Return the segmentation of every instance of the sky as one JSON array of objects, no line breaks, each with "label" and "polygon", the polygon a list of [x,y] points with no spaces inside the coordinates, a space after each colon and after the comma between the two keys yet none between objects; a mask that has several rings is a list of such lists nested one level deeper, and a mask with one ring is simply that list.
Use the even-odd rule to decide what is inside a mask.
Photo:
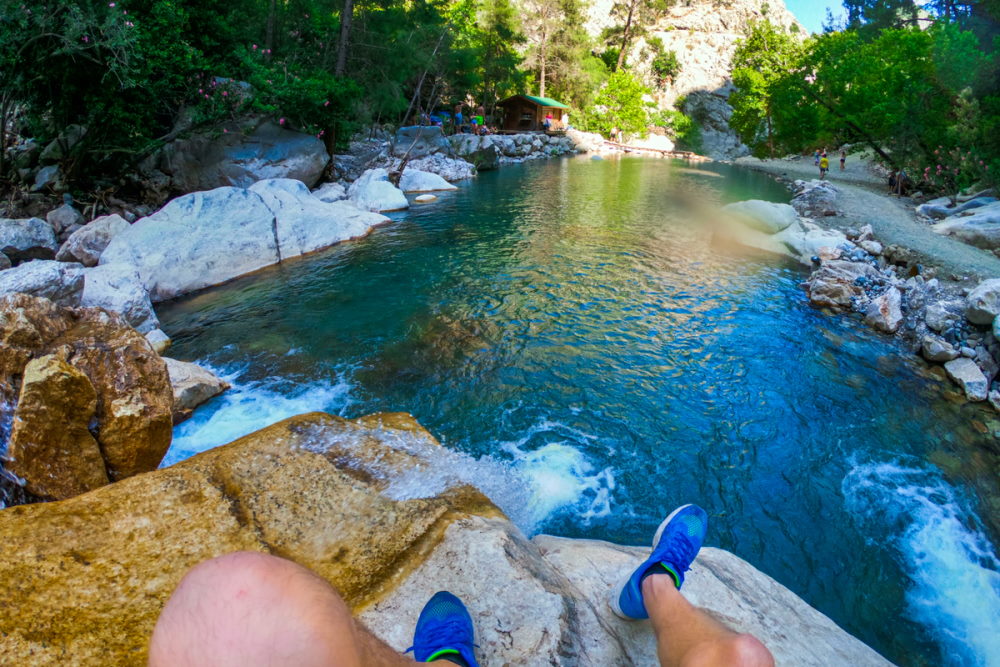
[{"label": "sky", "polygon": [[843,14],[843,4],[838,0],[785,0],[786,6],[806,28],[810,32],[821,32],[823,22],[826,16],[826,11],[828,7],[837,15]]}]

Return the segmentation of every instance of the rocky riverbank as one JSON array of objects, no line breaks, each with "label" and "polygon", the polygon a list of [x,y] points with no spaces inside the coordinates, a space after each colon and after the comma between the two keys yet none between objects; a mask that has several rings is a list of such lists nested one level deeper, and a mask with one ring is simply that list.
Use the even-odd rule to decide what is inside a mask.
[{"label": "rocky riverbank", "polygon": [[832,312],[854,313],[879,332],[899,337],[912,352],[932,364],[942,364],[944,373],[956,384],[967,401],[987,402],[1000,411],[1000,385],[997,381],[1000,359],[1000,278],[971,281],[960,276],[937,276],[937,269],[923,264],[920,257],[908,248],[878,240],[870,224],[844,232],[817,223],[839,216],[844,194],[841,186],[825,181],[796,181],[789,184],[795,194],[790,205],[753,201],[730,205],[722,210],[728,216],[719,233],[742,244],[791,257],[813,270],[803,286],[812,304]]}]

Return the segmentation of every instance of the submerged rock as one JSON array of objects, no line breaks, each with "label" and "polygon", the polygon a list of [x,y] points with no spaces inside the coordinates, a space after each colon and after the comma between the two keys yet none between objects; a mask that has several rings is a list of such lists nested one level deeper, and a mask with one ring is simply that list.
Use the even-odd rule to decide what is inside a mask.
[{"label": "submerged rock", "polygon": [[988,395],[989,383],[987,378],[972,358],[960,357],[945,363],[945,369],[949,377],[962,388],[969,400],[975,402],[987,400]]},{"label": "submerged rock", "polygon": [[173,421],[175,425],[190,417],[195,408],[230,388],[229,384],[210,371],[196,364],[163,357],[168,371],[173,393]]},{"label": "submerged rock", "polygon": [[[647,550],[547,538],[526,539],[485,496],[470,487],[438,483],[418,494],[399,492],[396,483],[428,467],[443,453],[434,439],[408,415],[382,414],[349,421],[315,412],[293,418],[173,466],[120,482],[61,503],[24,506],[0,512],[0,576],[18,605],[0,605],[0,632],[4,637],[5,657],[13,663],[63,661],[67,654],[80,663],[142,663],[157,615],[185,572],[200,561],[239,549],[276,553],[308,567],[335,586],[366,625],[396,649],[408,647],[419,610],[433,592],[447,588],[470,605],[481,654],[492,664],[648,664],[653,641],[649,623],[627,623],[610,617],[606,600],[612,583],[640,562]],[[685,594],[741,631],[752,631],[771,648],[780,664],[885,664],[879,656],[765,575],[731,555],[707,548],[688,575]]]},{"label": "submerged rock", "polygon": [[[165,364],[142,336],[116,315],[97,309],[60,307],[48,300],[17,294],[0,298],[0,400],[13,404],[20,393],[25,370],[31,360],[52,355],[86,376],[96,393],[94,432],[110,479],[116,480],[157,468],[170,443],[172,394]],[[18,403],[13,422],[18,423],[21,407]],[[51,414],[58,414],[58,406],[48,405]],[[62,410],[64,414],[76,409],[75,404]]]},{"label": "submerged rock", "polygon": [[70,235],[60,248],[55,257],[58,261],[78,262],[87,267],[97,266],[101,255],[113,237],[128,229],[130,223],[118,215],[109,215],[97,218]]},{"label": "submerged rock", "polygon": [[93,385],[83,372],[53,354],[30,360],[23,370],[23,378],[4,466],[10,472],[26,480],[25,488],[39,498],[54,500],[68,498],[105,485],[109,482],[98,442],[87,429],[96,412],[97,396]]}]

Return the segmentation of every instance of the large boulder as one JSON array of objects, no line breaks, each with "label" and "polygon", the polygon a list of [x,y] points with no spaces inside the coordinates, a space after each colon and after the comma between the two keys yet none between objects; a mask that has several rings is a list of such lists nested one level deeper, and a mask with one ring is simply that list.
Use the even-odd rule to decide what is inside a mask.
[{"label": "large boulder", "polygon": [[312,196],[302,183],[286,179],[275,179],[257,183],[249,189],[226,187],[179,197],[154,214],[139,220],[112,240],[101,256],[100,265],[121,262],[135,266],[152,302],[160,301],[217,284],[287,259],[365,234],[374,226],[388,220],[382,216],[362,211],[343,202],[325,203]]},{"label": "large boulder", "polygon": [[917,213],[924,216],[937,219],[943,219],[951,216],[960,214],[970,210],[983,207],[998,202],[996,197],[985,196],[974,198],[951,207],[951,201],[947,198],[936,200],[920,205],[915,209]]},{"label": "large boulder", "polygon": [[949,377],[962,388],[969,400],[975,402],[984,401],[988,398],[989,381],[977,364],[971,358],[960,357],[944,363],[945,369]]},{"label": "large boulder", "polygon": [[61,235],[65,231],[83,224],[84,220],[82,214],[69,203],[66,203],[61,206],[50,211],[46,216],[46,220],[51,226],[57,235]]},{"label": "large boulder", "polygon": [[434,154],[440,154],[450,157],[454,154],[448,138],[444,136],[441,126],[410,126],[399,128],[396,133],[392,147],[393,156],[400,157],[408,156],[413,159],[425,157]]},{"label": "large boulder", "polygon": [[507,137],[492,135],[484,136],[460,134],[449,138],[456,156],[472,164],[477,171],[487,171],[499,168],[502,151],[500,146],[504,145],[513,146],[513,142]]},{"label": "large boulder", "polygon": [[20,265],[0,273],[0,296],[19,293],[50,299],[59,305],[71,307],[79,306],[84,288],[84,268],[80,264],[59,262],[52,260],[35,260]]},{"label": "large boulder", "polygon": [[129,223],[119,215],[115,214],[97,218],[71,234],[59,249],[54,259],[66,262],[78,262],[88,267],[92,267],[98,264],[100,257],[112,238],[129,228]]},{"label": "large boulder", "polygon": [[53,259],[59,247],[54,230],[48,222],[39,218],[17,219],[10,219],[0,218],[0,250],[14,263],[36,259]]},{"label": "large boulder", "polygon": [[123,263],[111,263],[84,270],[84,286],[80,301],[80,306],[102,308],[120,314],[128,324],[141,333],[145,334],[158,328],[159,322],[148,295],[134,266]]},{"label": "large boulder", "polygon": [[190,362],[185,362],[166,357],[162,357],[167,366],[173,393],[173,421],[175,425],[190,417],[195,408],[230,388],[230,384],[221,379],[209,370]]},{"label": "large boulder", "polygon": [[380,212],[403,210],[409,208],[409,203],[403,192],[389,181],[388,171],[383,168],[369,169],[349,187],[348,196],[358,208],[365,211]]},{"label": "large boulder", "polygon": [[400,180],[400,189],[405,193],[427,192],[456,190],[458,188],[436,174],[415,169],[406,168],[403,173]]},{"label": "large boulder", "polygon": [[311,187],[317,183],[330,159],[323,141],[313,135],[292,131],[270,122],[264,122],[248,134],[241,131],[231,131],[220,136],[199,134],[187,139],[176,140],[163,148],[154,158],[143,165],[144,170],[161,172],[169,178],[169,190],[186,193],[226,186],[247,187],[260,180],[282,178],[298,180]]},{"label": "large boulder", "polygon": [[24,368],[21,388],[4,464],[8,471],[26,480],[25,488],[35,496],[45,499],[65,499],[105,485],[109,482],[98,443],[88,429],[96,410],[96,392],[88,377],[81,371],[53,354],[31,359]]},{"label": "large boulder", "polygon": [[[120,316],[97,309],[60,307],[48,300],[17,294],[0,298],[0,402],[14,404],[21,391],[26,368],[32,359],[53,355],[85,375],[97,394],[92,427],[101,451],[109,478],[116,480],[153,469],[159,464],[170,443],[172,393],[165,364],[153,350],[143,336],[127,325]],[[13,422],[18,422],[21,405],[16,405]]]},{"label": "large boulder", "polygon": [[313,196],[326,203],[331,203],[347,199],[347,193],[346,188],[340,183],[332,182],[322,184],[317,190],[312,192]]},{"label": "large boulder", "polygon": [[810,277],[806,285],[810,300],[815,305],[823,307],[852,308],[856,299],[865,297],[865,284],[880,281],[881,277],[877,270],[867,263],[832,260],[823,263]]},{"label": "large boulder", "polygon": [[982,248],[991,250],[1000,248],[1000,202],[995,202],[976,209],[970,214],[951,216],[931,227],[934,232],[947,236],[952,236],[966,243]]},{"label": "large boulder", "polygon": [[446,157],[440,154],[436,154],[408,162],[407,168],[433,173],[438,175],[450,182],[468,179],[476,176],[476,167],[466,160]]},{"label": "large boulder", "polygon": [[769,234],[775,234],[798,222],[798,215],[792,205],[775,203],[759,200],[747,200],[723,206],[723,212],[735,218],[752,229]]},{"label": "large boulder", "polygon": [[990,325],[1000,313],[1000,279],[990,279],[982,282],[969,293],[966,299],[965,315],[970,322],[980,325]]},{"label": "large boulder", "polygon": [[795,182],[795,194],[790,205],[801,215],[808,217],[817,217],[837,212],[837,201],[839,190],[827,180],[813,180],[807,181],[799,180]]},{"label": "large boulder", "polygon": [[[612,619],[605,600],[613,582],[643,560],[646,550],[544,538],[528,541],[485,496],[471,488],[442,482],[435,491],[415,494],[405,481],[440,457],[438,443],[408,415],[375,415],[350,421],[317,413],[295,417],[155,473],[138,476],[60,503],[23,506],[0,512],[0,575],[16,605],[0,605],[0,624],[6,659],[14,664],[65,661],[65,655],[80,663],[144,663],[151,631],[167,598],[191,565],[237,549],[276,553],[308,567],[335,586],[364,624],[400,651],[409,645],[418,611],[434,591],[448,589],[466,599],[476,623],[478,651],[493,664],[648,664],[653,640],[650,625]],[[739,630],[754,631],[785,665],[886,664],[873,652],[768,577],[729,554],[708,550],[688,575],[684,593]]]}]

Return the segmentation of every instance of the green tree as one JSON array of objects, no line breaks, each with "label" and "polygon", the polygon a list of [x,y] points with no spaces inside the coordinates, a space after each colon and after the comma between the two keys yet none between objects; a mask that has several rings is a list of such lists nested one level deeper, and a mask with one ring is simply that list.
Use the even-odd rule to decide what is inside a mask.
[{"label": "green tree", "polygon": [[651,92],[628,72],[613,72],[597,94],[592,107],[585,112],[585,126],[587,130],[599,132],[607,137],[613,128],[618,128],[623,134],[645,136],[649,122],[649,105],[643,98]]}]

